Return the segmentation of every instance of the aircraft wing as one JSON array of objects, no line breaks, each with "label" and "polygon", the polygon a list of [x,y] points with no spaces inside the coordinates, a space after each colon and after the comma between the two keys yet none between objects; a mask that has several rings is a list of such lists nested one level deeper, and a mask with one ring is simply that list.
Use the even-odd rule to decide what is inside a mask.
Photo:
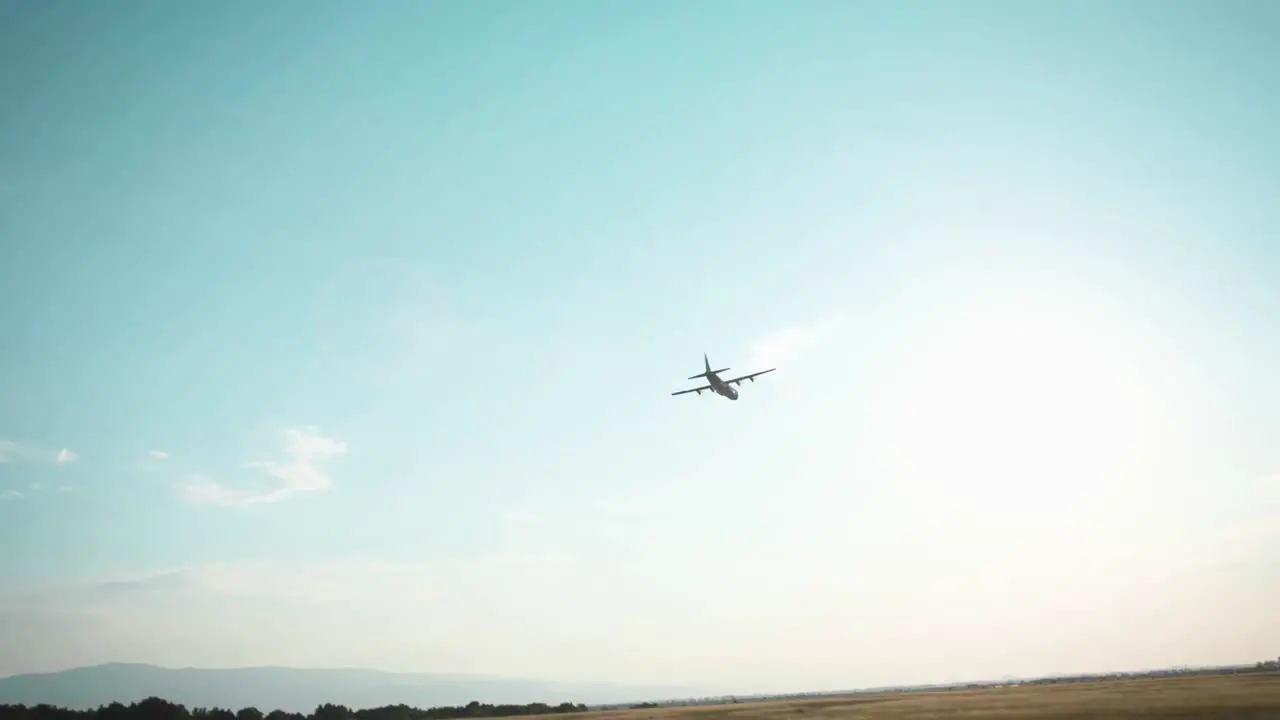
[{"label": "aircraft wing", "polygon": [[774,371],[777,368],[770,368],[770,369],[757,372],[735,378],[725,381],[726,386],[736,384],[740,386],[742,380],[750,380],[754,383],[754,378]]},{"label": "aircraft wing", "polygon": [[672,393],[673,396],[684,394],[692,392],[696,392],[699,394],[704,390],[708,390],[712,387],[709,385],[705,385],[701,387],[688,389]]}]

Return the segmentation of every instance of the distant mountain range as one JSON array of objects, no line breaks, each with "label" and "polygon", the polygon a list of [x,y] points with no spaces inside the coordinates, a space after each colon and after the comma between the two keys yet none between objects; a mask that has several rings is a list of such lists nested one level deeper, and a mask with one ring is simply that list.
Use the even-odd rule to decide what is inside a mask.
[{"label": "distant mountain range", "polygon": [[126,704],[152,696],[193,707],[220,707],[234,710],[254,706],[265,713],[275,709],[309,713],[322,703],[340,704],[356,709],[402,704],[424,708],[447,705],[463,705],[473,700],[490,704],[545,702],[552,705],[567,702],[595,705],[690,697],[700,693],[692,688],[596,683],[565,683],[484,676],[398,673],[361,669],[300,669],[277,667],[218,669],[187,668],[173,669],[141,664],[113,663],[50,673],[18,675],[0,679],[0,704],[20,703],[28,706],[43,703],[75,709],[88,709],[118,701]]}]

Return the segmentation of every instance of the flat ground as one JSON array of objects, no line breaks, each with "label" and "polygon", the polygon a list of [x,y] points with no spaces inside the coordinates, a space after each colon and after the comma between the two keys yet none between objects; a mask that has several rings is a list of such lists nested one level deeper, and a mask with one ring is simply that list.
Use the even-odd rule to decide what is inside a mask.
[{"label": "flat ground", "polygon": [[799,720],[944,720],[953,718],[967,720],[1065,720],[1142,718],[1147,719],[1280,720],[1280,673],[1129,680],[923,693],[893,693],[810,700],[616,711],[592,713],[592,720]]}]

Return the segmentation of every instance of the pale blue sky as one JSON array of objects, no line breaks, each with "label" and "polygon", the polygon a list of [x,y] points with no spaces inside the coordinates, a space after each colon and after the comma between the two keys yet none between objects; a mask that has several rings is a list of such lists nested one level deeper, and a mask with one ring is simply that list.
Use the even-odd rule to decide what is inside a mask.
[{"label": "pale blue sky", "polygon": [[[1270,2],[595,2],[130,2],[0,2],[0,424],[0,647],[32,642],[38,651],[2,659],[1,673],[119,660],[191,665],[294,664],[667,682],[762,692],[1274,657],[1280,589],[1280,202],[1280,6]],[[706,353],[735,370],[780,367],[732,403],[713,396],[672,396]]]}]

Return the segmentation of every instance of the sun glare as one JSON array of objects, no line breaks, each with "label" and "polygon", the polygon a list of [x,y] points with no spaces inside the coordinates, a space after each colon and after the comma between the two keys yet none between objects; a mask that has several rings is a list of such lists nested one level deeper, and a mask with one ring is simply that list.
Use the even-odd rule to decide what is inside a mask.
[{"label": "sun glare", "polygon": [[1039,302],[977,304],[945,316],[911,355],[887,399],[878,447],[882,472],[912,501],[940,522],[959,517],[1000,518],[985,525],[993,532],[1019,520],[1030,523],[1101,520],[1116,503],[1132,497],[1153,450],[1164,441],[1159,394],[1152,391],[1150,353],[1101,313]]}]

